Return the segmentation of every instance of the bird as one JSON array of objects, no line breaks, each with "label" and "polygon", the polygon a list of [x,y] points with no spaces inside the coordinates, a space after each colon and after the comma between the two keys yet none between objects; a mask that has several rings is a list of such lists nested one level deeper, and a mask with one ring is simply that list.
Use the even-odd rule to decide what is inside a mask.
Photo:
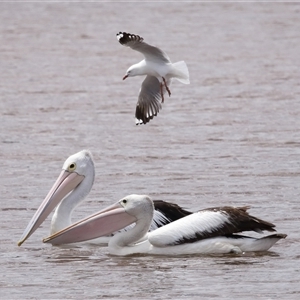
[{"label": "bird", "polygon": [[[56,206],[56,208],[51,221],[50,234],[53,234],[72,224],[71,216],[74,210],[86,197],[92,188],[95,177],[95,169],[93,157],[89,150],[83,150],[72,155],[64,162],[61,173],[45,198],[30,221],[18,243],[19,246],[40,226]],[[160,200],[154,200],[155,209],[154,217],[149,230],[153,230],[175,220],[191,213],[176,204]],[[111,233],[109,236],[100,238],[92,243],[97,243],[106,244],[115,233]]]},{"label": "bird", "polygon": [[198,211],[150,232],[149,228],[154,214],[154,203],[148,195],[139,195],[133,194],[123,198],[116,203],[87,218],[72,225],[57,233],[46,238],[42,242],[56,244],[77,242],[109,234],[129,225],[135,222],[135,226],[126,231],[120,232],[110,239],[108,246],[109,253],[113,255],[122,256],[137,254],[162,255],[178,255],[240,253],[247,252],[266,251],[270,248],[279,240],[286,237],[286,234],[277,233],[259,238],[236,234],[243,231],[252,231],[261,232],[265,230],[270,231],[275,231],[273,224],[250,215],[246,212],[249,207],[217,207]]},{"label": "bird", "polygon": [[185,84],[190,84],[188,67],[184,61],[173,63],[165,52],[158,48],[144,42],[144,40],[141,36],[124,32],[120,32],[116,34],[119,44],[126,46],[143,54],[145,58],[140,62],[129,67],[124,76],[123,80],[129,77],[141,75],[147,75],[141,86],[136,107],[135,118],[136,125],[148,123],[153,117],[157,115],[159,111],[162,107],[160,101],[164,103],[164,95],[166,91],[170,97],[171,95],[170,86],[173,78]]}]

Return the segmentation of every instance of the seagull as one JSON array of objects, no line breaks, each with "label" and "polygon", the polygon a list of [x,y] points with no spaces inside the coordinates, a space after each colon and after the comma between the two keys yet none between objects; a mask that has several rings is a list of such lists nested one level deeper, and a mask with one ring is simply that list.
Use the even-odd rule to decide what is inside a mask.
[{"label": "seagull", "polygon": [[110,239],[108,246],[110,254],[121,256],[135,254],[168,255],[215,254],[267,251],[279,240],[285,238],[286,234],[277,233],[258,238],[236,234],[243,231],[255,231],[260,233],[265,230],[274,232],[275,225],[250,215],[246,212],[249,207],[218,207],[201,210],[186,216],[150,232],[149,230],[154,214],[154,203],[148,195],[128,195],[109,207],[62,230],[46,238],[43,242],[55,245],[78,242],[95,238],[115,232],[133,223],[136,225],[126,231],[119,232]]},{"label": "seagull", "polygon": [[139,93],[135,116],[136,120],[136,125],[145,124],[155,117],[161,108],[160,99],[163,104],[164,100],[164,95],[167,90],[169,96],[171,96],[171,92],[169,87],[173,78],[185,84],[189,84],[189,72],[186,63],[183,61],[172,63],[166,53],[160,49],[144,42],[141,36],[124,32],[120,32],[116,34],[119,43],[143,54],[145,58],[140,62],[129,67],[123,79],[124,80],[128,77],[143,75],[147,75],[143,82]]}]

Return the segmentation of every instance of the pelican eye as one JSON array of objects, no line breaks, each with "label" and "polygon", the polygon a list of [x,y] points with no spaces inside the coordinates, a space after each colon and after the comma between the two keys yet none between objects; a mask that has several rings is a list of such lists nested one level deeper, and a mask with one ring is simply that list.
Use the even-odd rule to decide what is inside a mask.
[{"label": "pelican eye", "polygon": [[70,164],[68,169],[70,170],[68,171],[74,171],[76,168],[76,164],[74,163],[72,163]]}]

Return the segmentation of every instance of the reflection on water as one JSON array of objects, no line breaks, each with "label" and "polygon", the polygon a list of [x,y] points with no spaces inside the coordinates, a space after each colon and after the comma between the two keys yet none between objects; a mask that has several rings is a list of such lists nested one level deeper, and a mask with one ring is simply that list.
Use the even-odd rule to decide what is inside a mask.
[{"label": "reflection on water", "polygon": [[[247,4],[241,3],[51,3],[44,3],[0,3],[0,50],[1,60],[0,91],[1,199],[0,203],[1,225],[1,251],[0,278],[1,298],[121,299],[300,299],[299,254],[299,169],[300,112],[299,57],[299,5],[282,3]],[[151,257],[147,256],[115,257],[108,254],[107,248],[86,244],[54,248],[41,242],[49,233],[50,218],[20,248],[16,245],[25,227],[58,175],[63,162],[70,155],[85,148],[92,150],[96,163],[96,183],[86,202],[76,209],[73,219],[78,220],[131,193],[149,194],[155,199],[175,202],[190,210],[222,205],[251,206],[251,214],[275,223],[279,232],[288,234],[287,239],[280,241],[267,253],[215,256]],[[122,81],[123,72],[142,55],[117,44],[115,34],[122,29],[144,36],[145,40],[164,49],[174,61],[185,60],[189,67],[191,84],[186,86],[175,82],[172,86],[172,96],[167,98],[159,115],[145,126],[134,126],[134,112],[141,77]]]}]

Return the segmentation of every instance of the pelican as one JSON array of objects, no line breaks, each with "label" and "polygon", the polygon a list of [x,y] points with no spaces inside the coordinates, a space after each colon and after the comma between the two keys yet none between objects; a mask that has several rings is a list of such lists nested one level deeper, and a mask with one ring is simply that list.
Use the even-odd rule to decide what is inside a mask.
[{"label": "pelican", "polygon": [[270,231],[275,231],[275,225],[252,216],[247,213],[248,207],[226,207],[205,209],[177,220],[153,231],[149,232],[154,212],[154,203],[148,195],[129,195],[111,206],[87,218],[82,220],[55,234],[43,240],[43,242],[58,245],[62,243],[69,243],[78,242],[109,234],[134,223],[134,227],[126,231],[119,232],[110,239],[108,246],[110,254],[121,256],[136,254],[165,255],[208,254],[239,253],[250,251],[266,251],[270,248],[279,240],[287,236],[283,234],[273,234],[258,239],[252,237],[235,234],[244,231],[252,231],[261,232],[265,230]]},{"label": "pelican", "polygon": [[[95,170],[93,158],[91,152],[87,150],[83,150],[70,156],[63,165],[62,171],[56,181],[27,226],[18,244],[20,246],[38,228],[52,211],[56,207],[54,214],[51,221],[50,234],[53,234],[71,225],[72,224],[71,217],[74,210],[86,197],[89,193],[93,185],[95,176]],[[191,213],[183,209],[178,205],[159,200],[153,202],[155,207],[153,222],[152,220],[149,230],[153,230],[189,214]],[[107,244],[111,236],[103,237],[94,242]]]}]

